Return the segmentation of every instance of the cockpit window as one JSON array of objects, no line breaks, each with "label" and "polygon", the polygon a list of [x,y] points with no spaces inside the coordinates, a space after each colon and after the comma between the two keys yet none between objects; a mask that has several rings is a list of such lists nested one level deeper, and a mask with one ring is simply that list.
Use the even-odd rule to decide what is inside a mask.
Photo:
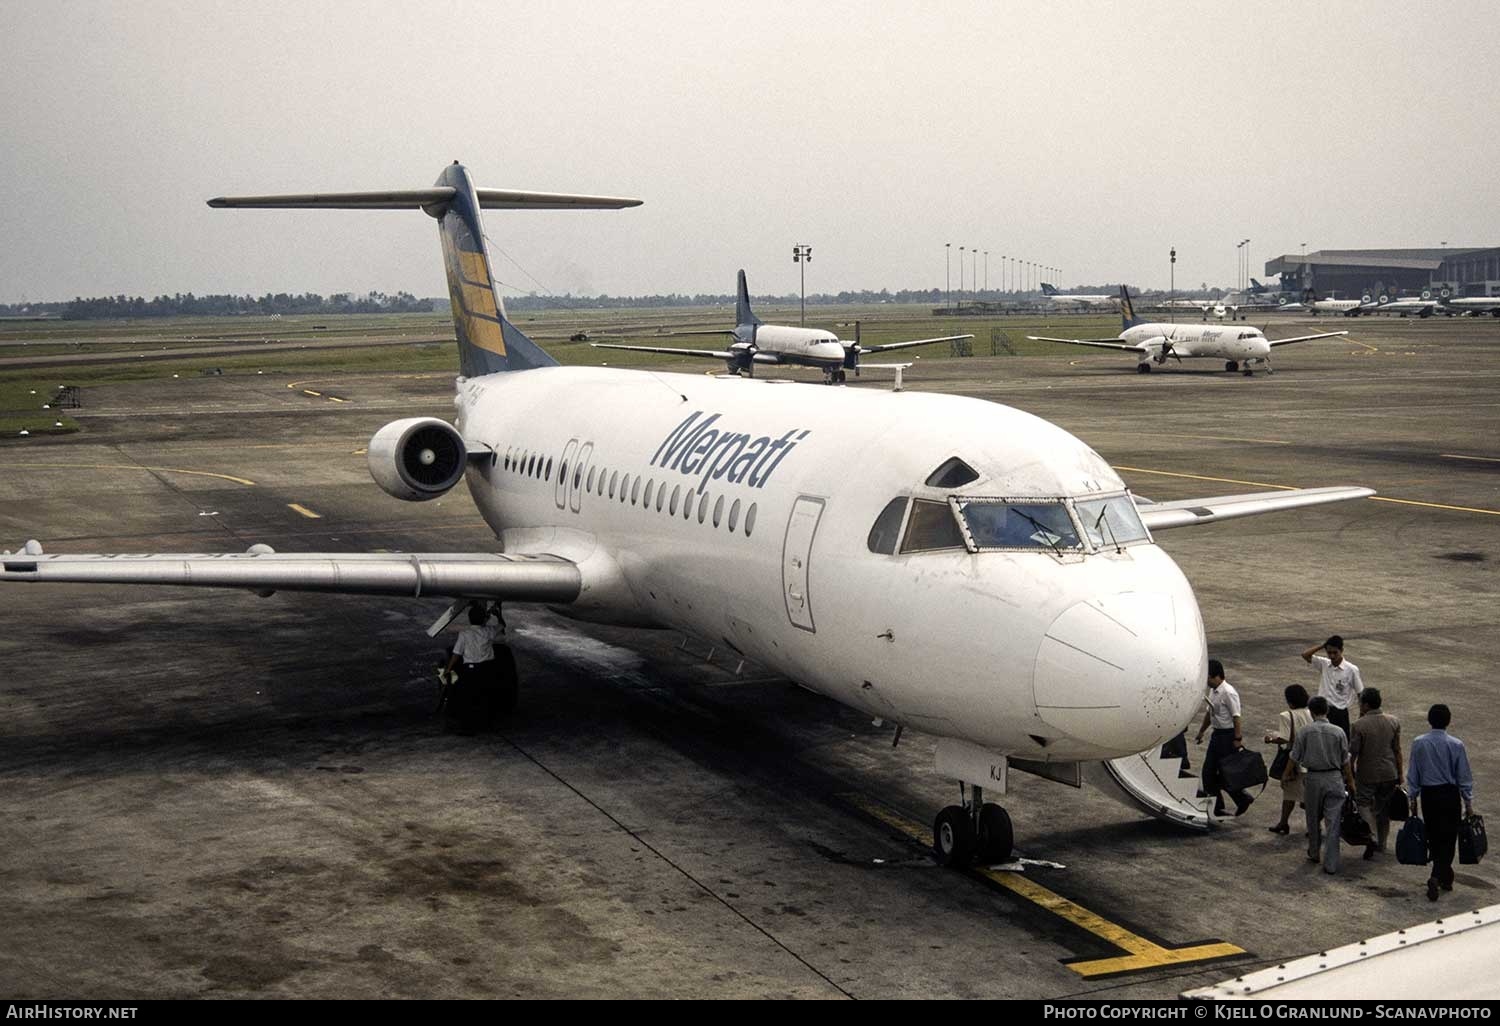
[{"label": "cockpit window", "polygon": [[951,508],[948,504],[917,499],[913,503],[904,541],[901,547],[902,553],[966,547]]},{"label": "cockpit window", "polygon": [[879,554],[894,554],[900,534],[901,525],[904,517],[907,501],[903,496],[890,501],[877,518],[868,535],[867,544],[870,551]]},{"label": "cockpit window", "polygon": [[1135,504],[1127,494],[1116,496],[1077,500],[1075,506],[1086,535],[1093,546],[1100,549],[1115,548],[1132,542],[1147,540],[1149,536],[1137,512]]},{"label": "cockpit window", "polygon": [[1082,548],[1077,532],[1065,506],[1061,501],[988,499],[956,502],[975,549],[1051,549],[1055,551],[1078,550]]},{"label": "cockpit window", "polygon": [[946,489],[957,488],[977,480],[979,476],[975,470],[962,460],[953,456],[940,465],[925,481],[926,486]]}]

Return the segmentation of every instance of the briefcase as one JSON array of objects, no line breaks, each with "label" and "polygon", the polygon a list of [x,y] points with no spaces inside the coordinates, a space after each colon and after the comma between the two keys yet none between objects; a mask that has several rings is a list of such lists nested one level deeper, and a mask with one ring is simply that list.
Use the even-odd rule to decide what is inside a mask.
[{"label": "briefcase", "polygon": [[1482,817],[1478,815],[1465,816],[1461,823],[1458,837],[1459,863],[1468,865],[1477,864],[1487,852],[1487,841]]},{"label": "briefcase", "polygon": [[1410,816],[1398,832],[1395,844],[1395,849],[1398,863],[1408,865],[1425,865],[1429,862],[1428,847],[1423,820],[1416,816]]},{"label": "briefcase", "polygon": [[1401,822],[1406,821],[1410,813],[1409,799],[1406,793],[1398,787],[1393,792],[1386,805],[1385,814],[1389,820]]},{"label": "briefcase", "polygon": [[1352,794],[1345,801],[1340,827],[1341,838],[1344,843],[1362,847],[1370,845],[1373,841],[1368,821],[1356,810]]},{"label": "briefcase", "polygon": [[1220,758],[1217,769],[1224,789],[1233,792],[1265,785],[1268,779],[1267,767],[1263,756],[1260,752],[1247,749],[1239,749]]}]

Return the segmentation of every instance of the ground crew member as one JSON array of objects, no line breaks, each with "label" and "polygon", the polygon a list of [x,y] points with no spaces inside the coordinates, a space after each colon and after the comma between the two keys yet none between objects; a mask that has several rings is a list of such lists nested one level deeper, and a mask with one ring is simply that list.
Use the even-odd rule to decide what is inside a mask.
[{"label": "ground crew member", "polygon": [[493,689],[495,664],[495,642],[505,636],[505,625],[497,603],[486,608],[481,602],[473,602],[468,611],[469,624],[460,631],[444,672],[451,675],[457,669],[458,677],[448,700],[449,709],[465,728],[472,729],[488,724],[491,717],[490,693]]}]

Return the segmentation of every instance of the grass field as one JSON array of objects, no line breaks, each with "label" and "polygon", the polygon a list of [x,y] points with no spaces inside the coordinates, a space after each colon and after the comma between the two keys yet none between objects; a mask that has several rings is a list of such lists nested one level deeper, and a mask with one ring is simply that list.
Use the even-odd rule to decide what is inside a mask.
[{"label": "grass field", "polygon": [[[78,423],[56,410],[43,410],[63,384],[87,388],[111,383],[193,376],[217,370],[227,374],[274,374],[403,373],[457,370],[450,319],[432,313],[303,317],[178,318],[144,321],[28,322],[0,327],[0,359],[67,355],[81,360],[42,367],[0,367],[0,435],[55,433],[78,430]],[[593,341],[710,349],[724,342],[712,336],[672,336],[672,331],[733,326],[733,307],[707,307],[523,312],[513,317],[516,324],[563,364],[626,367],[680,367],[685,361],[674,357],[596,349],[568,337],[582,331]],[[807,324],[853,339],[857,321],[862,342],[872,344],[960,333],[973,333],[972,355],[1004,355],[1006,343],[1019,355],[1055,351],[1054,345],[1025,341],[1026,334],[1045,333],[1108,338],[1119,331],[1118,317],[1056,314],[973,317],[937,317],[926,306],[882,305],[819,306],[809,310]],[[900,354],[902,359],[942,360],[958,358],[950,344],[939,344]],[[797,324],[798,308],[767,306],[756,313],[768,323]],[[204,346],[234,346],[230,353],[168,353]],[[300,343],[310,347],[257,351],[265,343]],[[371,344],[355,348],[314,348],[328,342]],[[121,353],[150,354],[151,360],[120,361]],[[723,367],[707,360],[690,363],[709,372]]]}]

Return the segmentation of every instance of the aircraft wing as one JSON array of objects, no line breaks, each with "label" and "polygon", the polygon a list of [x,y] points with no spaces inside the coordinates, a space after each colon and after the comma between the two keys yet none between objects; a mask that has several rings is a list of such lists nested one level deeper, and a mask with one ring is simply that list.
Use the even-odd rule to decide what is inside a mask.
[{"label": "aircraft wing", "polygon": [[1211,522],[1320,504],[1367,497],[1375,494],[1374,489],[1352,486],[1305,488],[1145,504],[1138,506],[1138,514],[1151,531]]},{"label": "aircraft wing", "polygon": [[1294,343],[1331,337],[1348,335],[1347,331],[1324,333],[1289,338],[1268,340],[1269,346],[1274,347]]},{"label": "aircraft wing", "polygon": [[1077,345],[1140,353],[1149,353],[1150,351],[1145,347],[1121,343],[1118,338],[1089,340],[1081,339],[1070,339],[1034,336],[1026,336],[1030,340],[1034,340]]},{"label": "aircraft wing", "polygon": [[593,347],[598,348],[633,351],[640,351],[691,357],[722,359],[726,360],[735,358],[737,354],[729,351],[700,350],[669,347],[658,347],[603,343],[590,343]]},{"label": "aircraft wing", "polygon": [[44,554],[40,545],[30,541],[20,552],[0,554],[0,582],[162,585],[246,589],[267,595],[278,590],[420,597],[484,598],[551,603],[571,603],[582,591],[582,577],[575,563],[555,556],[525,556],[490,553],[277,553],[261,544],[244,553],[186,554]]},{"label": "aircraft wing", "polygon": [[878,353],[931,344],[974,338],[972,334],[958,335],[923,339],[870,346],[860,346],[862,353]]}]

